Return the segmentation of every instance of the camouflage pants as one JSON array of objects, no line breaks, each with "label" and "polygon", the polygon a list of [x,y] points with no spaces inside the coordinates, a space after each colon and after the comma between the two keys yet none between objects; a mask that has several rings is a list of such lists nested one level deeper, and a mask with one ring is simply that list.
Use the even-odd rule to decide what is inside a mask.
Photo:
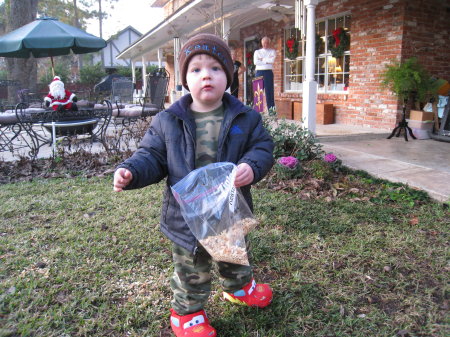
[{"label": "camouflage pants", "polygon": [[[202,310],[208,299],[211,289],[211,276],[212,260],[210,255],[203,247],[199,245],[196,255],[174,243],[172,249],[174,265],[174,272],[170,282],[173,293],[172,307],[178,314],[183,315],[189,314],[197,311]],[[252,270],[250,266],[241,265],[222,262],[215,262],[220,278],[220,282],[224,291],[233,292],[243,288],[252,278]]]}]

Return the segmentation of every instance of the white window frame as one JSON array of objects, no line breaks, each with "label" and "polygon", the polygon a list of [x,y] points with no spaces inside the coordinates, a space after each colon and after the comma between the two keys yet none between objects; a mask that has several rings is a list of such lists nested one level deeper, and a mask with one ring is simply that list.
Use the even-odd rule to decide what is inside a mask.
[{"label": "white window frame", "polygon": [[[330,77],[337,72],[329,73],[329,61],[332,57],[330,52],[328,50],[328,35],[326,35],[325,46],[326,53],[316,55],[315,61],[316,65],[315,69],[315,79],[318,84],[317,89],[317,93],[339,94],[348,94],[350,87],[347,87],[347,90],[341,89],[343,90],[332,90],[328,89],[330,85]],[[287,34],[293,27],[284,30],[284,42],[283,46],[284,66],[283,79],[285,91],[283,92],[290,93],[302,93],[302,84],[299,85],[300,89],[285,89],[291,84],[288,84],[288,79],[291,75],[288,74],[287,70],[291,62],[302,61],[302,83],[305,79],[305,52],[306,40],[302,35],[300,31],[297,31],[297,35],[303,38],[298,39],[300,56],[293,60],[288,59],[285,55],[285,44],[288,38]],[[345,23],[346,17],[351,17],[350,11],[345,13],[340,13],[336,15],[326,17],[316,20],[316,33],[320,23],[325,23],[325,32],[329,32],[328,21],[342,17]],[[319,64],[320,59],[325,59],[324,77],[324,83],[322,87],[320,87],[318,79],[319,73],[316,69],[320,69]],[[350,62],[348,59],[351,55],[350,51],[345,51],[343,58],[343,63],[341,67],[343,77],[346,75],[350,76],[350,68],[346,73],[344,67],[345,61]],[[351,31],[347,31],[348,34]]]}]

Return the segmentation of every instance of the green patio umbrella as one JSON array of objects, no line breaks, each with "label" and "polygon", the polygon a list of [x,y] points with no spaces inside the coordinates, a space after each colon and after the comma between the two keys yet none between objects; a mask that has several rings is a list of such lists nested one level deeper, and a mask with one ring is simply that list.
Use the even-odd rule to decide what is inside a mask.
[{"label": "green patio umbrella", "polygon": [[34,58],[51,57],[53,76],[54,72],[53,56],[68,55],[71,51],[76,54],[81,54],[99,51],[106,46],[106,41],[103,39],[90,34],[80,29],[58,21],[58,19],[50,17],[42,17],[0,37],[0,57],[21,58],[29,58],[32,54]]}]

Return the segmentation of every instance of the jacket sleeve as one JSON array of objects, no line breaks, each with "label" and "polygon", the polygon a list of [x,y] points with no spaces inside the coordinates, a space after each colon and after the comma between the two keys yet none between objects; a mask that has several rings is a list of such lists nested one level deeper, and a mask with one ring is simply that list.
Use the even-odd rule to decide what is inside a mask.
[{"label": "jacket sleeve", "polygon": [[253,110],[249,112],[252,115],[249,120],[255,121],[252,134],[249,140],[247,149],[238,163],[239,164],[244,162],[248,164],[252,167],[254,174],[254,181],[251,183],[254,184],[261,180],[270,170],[272,167],[274,162],[273,155],[274,144],[272,138],[268,132],[264,127],[262,123],[262,118],[260,114]]},{"label": "jacket sleeve", "polygon": [[133,155],[118,166],[117,168],[125,168],[131,171],[133,178],[130,184],[124,189],[132,189],[141,188],[159,182],[166,177],[168,171],[167,168],[166,149],[161,122],[160,113],[159,115],[154,116],[151,124],[140,144],[139,147]]}]

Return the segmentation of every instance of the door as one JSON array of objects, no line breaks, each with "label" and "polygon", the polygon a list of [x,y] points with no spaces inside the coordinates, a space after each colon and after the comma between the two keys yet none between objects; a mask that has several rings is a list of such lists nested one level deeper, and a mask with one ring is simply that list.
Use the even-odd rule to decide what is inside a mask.
[{"label": "door", "polygon": [[249,105],[253,105],[253,98],[252,81],[255,76],[255,66],[253,63],[253,55],[254,51],[260,48],[260,39],[255,37],[251,37],[244,40],[244,62],[246,69],[244,81],[244,90],[245,104]]}]

